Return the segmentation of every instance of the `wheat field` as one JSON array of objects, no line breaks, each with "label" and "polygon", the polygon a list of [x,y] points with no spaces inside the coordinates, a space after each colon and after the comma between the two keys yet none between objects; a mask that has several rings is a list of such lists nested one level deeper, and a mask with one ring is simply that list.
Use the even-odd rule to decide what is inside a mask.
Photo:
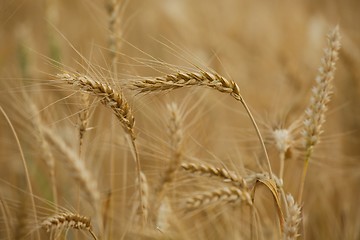
[{"label": "wheat field", "polygon": [[182,0],[76,0],[1,0],[0,8],[0,239],[255,239],[360,239],[360,209],[358,205],[360,176],[360,27],[360,2],[353,0],[308,1]]}]

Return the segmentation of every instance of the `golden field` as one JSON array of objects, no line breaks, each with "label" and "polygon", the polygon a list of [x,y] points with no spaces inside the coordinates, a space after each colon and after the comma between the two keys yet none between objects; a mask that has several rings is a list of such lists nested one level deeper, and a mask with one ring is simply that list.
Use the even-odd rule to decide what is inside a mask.
[{"label": "golden field", "polygon": [[46,0],[2,0],[0,4],[0,206],[0,239],[360,239],[360,210],[358,206],[360,174],[360,69],[360,2],[354,0],[332,1],[158,0],[98,0],[94,1]]}]

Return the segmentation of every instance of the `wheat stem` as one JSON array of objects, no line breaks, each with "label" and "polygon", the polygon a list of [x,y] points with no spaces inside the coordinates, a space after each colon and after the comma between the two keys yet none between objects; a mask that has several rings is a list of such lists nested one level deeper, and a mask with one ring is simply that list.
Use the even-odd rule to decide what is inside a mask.
[{"label": "wheat stem", "polygon": [[[8,123],[15,138],[17,145],[18,146],[22,161],[25,172],[25,174],[29,190],[29,192],[31,196],[31,202],[34,213],[34,219],[36,223],[37,221],[37,209],[36,211],[34,196],[30,178],[30,176],[25,158],[20,141],[12,123],[8,116],[2,107],[3,106],[0,106],[0,110],[3,115]],[[40,238],[40,234],[38,230],[36,230],[36,233],[39,240]]]}]

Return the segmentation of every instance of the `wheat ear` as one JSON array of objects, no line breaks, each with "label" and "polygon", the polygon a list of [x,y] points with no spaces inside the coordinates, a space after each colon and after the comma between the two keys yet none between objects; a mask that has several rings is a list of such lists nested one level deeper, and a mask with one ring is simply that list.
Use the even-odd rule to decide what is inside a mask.
[{"label": "wheat ear", "polygon": [[287,215],[285,219],[284,229],[283,238],[285,240],[294,240],[301,235],[298,234],[299,226],[299,225],[301,221],[301,210],[300,206],[296,203],[292,195],[288,194],[287,196],[286,194]]},{"label": "wheat ear", "polygon": [[228,93],[237,100],[241,102],[247,113],[253,125],[263,150],[266,158],[269,171],[271,178],[272,174],[271,166],[267,151],[262,136],[255,120],[249,108],[240,93],[240,89],[238,85],[233,81],[225,78],[215,73],[210,73],[203,71],[198,72],[200,73],[196,73],[188,72],[184,73],[170,74],[163,77],[157,77],[153,79],[145,79],[141,81],[137,81],[133,83],[133,89],[138,91],[141,93],[145,92],[160,91],[171,90],[185,87],[190,86],[206,86],[217,90],[224,93]]},{"label": "wheat ear", "polygon": [[92,230],[91,220],[87,217],[72,213],[61,213],[54,215],[47,218],[40,223],[40,227],[44,229],[48,232],[50,232],[57,229],[62,230],[66,230],[71,228],[74,229],[83,230],[87,230],[95,240],[97,240],[96,236]]},{"label": "wheat ear", "polygon": [[195,196],[189,198],[186,203],[188,208],[192,209],[207,205],[212,204],[223,202],[235,203],[236,202],[243,202],[250,206],[252,206],[252,199],[250,193],[244,189],[241,189],[237,187],[224,187],[222,188],[202,193]]},{"label": "wheat ear", "polygon": [[168,105],[168,112],[170,113],[170,117],[168,123],[168,130],[171,149],[171,156],[167,168],[164,173],[160,181],[157,191],[158,197],[157,201],[160,203],[162,200],[166,186],[172,182],[176,171],[178,168],[181,159],[182,153],[183,131],[182,125],[183,125],[180,111],[178,106],[174,103]]},{"label": "wheat ear", "polygon": [[149,188],[146,176],[143,172],[140,172],[140,177],[139,181],[140,191],[141,196],[140,199],[140,207],[142,215],[143,225],[144,225],[147,223],[148,219],[148,214],[149,208],[148,204],[149,200]]},{"label": "wheat ear", "polygon": [[333,81],[336,68],[336,62],[338,59],[338,55],[341,45],[340,41],[341,37],[339,32],[339,28],[337,25],[327,36],[327,47],[324,51],[324,55],[321,61],[321,65],[316,80],[316,84],[312,89],[312,95],[310,99],[310,103],[308,107],[305,111],[305,118],[302,133],[304,139],[304,143],[306,151],[302,176],[299,189],[298,202],[302,201],[303,190],[309,162],[315,145],[319,142],[319,138],[322,132],[323,132],[322,127],[325,121],[325,114],[327,110],[327,105],[330,101],[333,87]]},{"label": "wheat ear", "polygon": [[96,178],[92,176],[91,172],[87,168],[84,163],[74,151],[70,147],[65,144],[65,142],[49,129],[44,126],[43,125],[42,130],[47,139],[49,139],[65,156],[66,165],[70,170],[73,174],[73,176],[88,196],[95,209],[97,209],[100,196],[100,193],[97,186]]},{"label": "wheat ear", "polygon": [[122,34],[121,29],[120,22],[120,18],[121,2],[123,1],[117,0],[108,0],[107,6],[107,10],[109,19],[108,23],[109,31],[110,31],[108,40],[111,60],[114,71],[115,74],[116,72],[116,67],[115,67],[117,60],[118,56],[117,53],[119,50],[121,45],[119,40]]},{"label": "wheat ear", "polygon": [[238,186],[247,188],[247,184],[243,178],[235,173],[223,168],[216,167],[208,164],[202,164],[186,163],[182,163],[181,165],[182,169],[186,170],[187,172],[207,175],[214,176],[222,178],[226,182],[230,182]]},{"label": "wheat ear", "polygon": [[134,133],[134,129],[135,119],[133,115],[132,110],[123,95],[115,90],[109,85],[105,83],[100,82],[89,77],[85,75],[64,73],[62,74],[58,74],[57,77],[65,81],[70,84],[74,85],[78,87],[83,91],[93,94],[101,98],[101,103],[108,107],[112,109],[113,112],[117,118],[122,124],[123,129],[130,135],[133,140],[136,138]]},{"label": "wheat ear", "polygon": [[280,128],[272,131],[272,136],[275,142],[275,146],[279,153],[280,162],[279,179],[283,179],[285,163],[286,154],[290,148],[292,144],[293,140],[290,132],[288,129]]}]

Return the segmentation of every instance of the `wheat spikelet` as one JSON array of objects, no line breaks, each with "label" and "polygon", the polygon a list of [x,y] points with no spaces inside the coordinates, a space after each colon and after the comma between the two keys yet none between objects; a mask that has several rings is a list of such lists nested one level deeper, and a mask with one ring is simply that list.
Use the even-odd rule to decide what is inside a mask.
[{"label": "wheat spikelet", "polygon": [[188,199],[186,203],[188,208],[197,208],[206,205],[218,203],[223,202],[227,202],[231,203],[236,202],[245,202],[247,205],[252,206],[252,202],[251,198],[250,193],[243,189],[242,189],[235,187],[225,187],[219,189],[199,194]]},{"label": "wheat spikelet", "polygon": [[56,230],[66,230],[72,228],[70,229],[87,230],[91,234],[94,239],[97,239],[95,235],[92,230],[91,220],[87,217],[72,213],[60,213],[55,215],[54,215],[47,218],[40,223],[40,227],[44,229],[48,232],[50,232]]},{"label": "wheat spikelet", "polygon": [[101,103],[110,108],[121,123],[125,131],[130,135],[133,140],[135,140],[134,128],[135,120],[130,107],[123,95],[115,90],[109,85],[105,83],[102,83],[87,76],[78,74],[73,74],[66,73],[62,74],[58,74],[57,77],[73,85],[78,86],[81,90],[86,92],[91,93],[101,98]]},{"label": "wheat spikelet", "polygon": [[299,225],[301,221],[301,209],[297,203],[294,200],[293,196],[291,194],[287,194],[289,195],[286,195],[287,209],[287,215],[285,219],[284,231],[284,235],[283,239],[286,240],[294,240],[298,237],[299,237],[298,231]]},{"label": "wheat spikelet", "polygon": [[215,73],[210,73],[203,71],[198,73],[194,73],[190,72],[184,73],[170,74],[163,77],[159,77],[152,79],[146,79],[142,81],[134,82],[133,84],[133,88],[141,92],[159,91],[175,89],[184,87],[189,86],[207,86],[222,92],[231,94],[236,100],[242,101],[242,98],[240,94],[240,90],[238,85],[234,81],[225,79],[225,78]]},{"label": "wheat spikelet", "polygon": [[242,187],[246,187],[247,185],[244,179],[233,172],[226,170],[228,169],[216,167],[208,164],[202,164],[186,163],[182,163],[181,166],[183,169],[189,172],[193,173],[206,174],[204,175],[216,176],[224,179],[225,182],[230,182],[236,185],[238,185]]}]

